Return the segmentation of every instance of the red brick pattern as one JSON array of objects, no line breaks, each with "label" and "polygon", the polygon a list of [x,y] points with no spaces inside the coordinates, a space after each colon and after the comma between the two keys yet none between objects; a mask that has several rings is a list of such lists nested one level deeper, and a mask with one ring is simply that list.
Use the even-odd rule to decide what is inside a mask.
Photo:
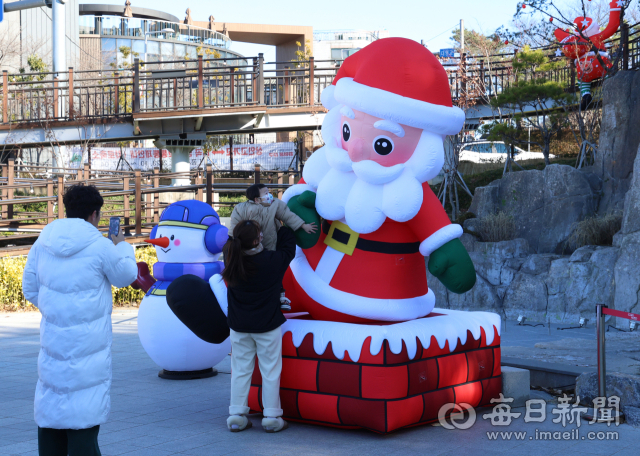
[{"label": "red brick pattern", "polygon": [[[294,347],[290,332],[283,335],[283,368],[281,380],[281,400],[285,419],[346,428],[366,428],[383,434],[404,427],[436,421],[441,406],[450,402],[467,403],[474,407],[486,405],[501,392],[500,351],[500,339],[496,329],[492,344],[487,346],[484,330],[478,340],[468,331],[466,343],[460,344],[451,352],[447,342],[441,349],[433,336],[428,349],[424,349],[418,340],[418,350],[414,358],[410,360],[405,345],[399,354],[392,354],[386,341],[378,354],[370,355],[370,338],[363,345],[359,362],[353,363],[345,352],[343,361],[337,358],[329,345],[323,354],[317,355],[313,349],[313,334],[307,334],[299,348]],[[254,410],[261,411],[261,377],[256,363],[248,405]]]}]

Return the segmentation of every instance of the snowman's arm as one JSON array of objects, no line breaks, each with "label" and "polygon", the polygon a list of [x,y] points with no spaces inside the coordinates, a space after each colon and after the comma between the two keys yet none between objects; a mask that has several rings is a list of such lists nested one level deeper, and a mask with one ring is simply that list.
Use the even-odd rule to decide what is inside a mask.
[{"label": "snowman's arm", "polygon": [[132,284],[131,282],[131,288],[143,290],[146,293],[153,285],[157,281],[151,276],[147,262],[139,262],[135,265],[137,265],[138,273],[136,278]]},{"label": "snowman's arm", "polygon": [[187,274],[174,279],[167,289],[166,297],[169,307],[182,323],[201,339],[207,342],[217,344],[221,343],[228,337],[230,333],[226,315],[212,290],[209,282],[193,275]]}]

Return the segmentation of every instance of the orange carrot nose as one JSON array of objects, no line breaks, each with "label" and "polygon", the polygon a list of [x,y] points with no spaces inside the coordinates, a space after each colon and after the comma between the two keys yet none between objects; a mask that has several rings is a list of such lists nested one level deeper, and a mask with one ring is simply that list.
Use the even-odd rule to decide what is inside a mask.
[{"label": "orange carrot nose", "polygon": [[144,242],[159,246],[163,248],[167,248],[169,246],[170,242],[169,238],[167,237],[160,237],[160,238],[145,240]]}]

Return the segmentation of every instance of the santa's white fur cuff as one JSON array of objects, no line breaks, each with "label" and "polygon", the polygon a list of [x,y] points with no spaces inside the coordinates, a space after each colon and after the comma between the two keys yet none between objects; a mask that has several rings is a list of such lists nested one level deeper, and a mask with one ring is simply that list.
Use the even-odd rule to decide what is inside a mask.
[{"label": "santa's white fur cuff", "polygon": [[315,189],[306,184],[295,184],[287,189],[283,194],[282,201],[286,203],[292,198],[301,194],[306,191],[311,191],[315,193]]},{"label": "santa's white fur cuff", "polygon": [[421,243],[419,249],[420,253],[424,256],[429,256],[434,251],[448,242],[459,237],[463,234],[463,230],[461,226],[457,224],[450,224],[435,232]]}]

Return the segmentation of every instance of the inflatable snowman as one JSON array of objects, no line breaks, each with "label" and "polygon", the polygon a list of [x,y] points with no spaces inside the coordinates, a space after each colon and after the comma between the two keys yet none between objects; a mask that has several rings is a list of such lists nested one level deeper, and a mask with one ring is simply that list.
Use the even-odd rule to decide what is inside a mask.
[{"label": "inflatable snowman", "polygon": [[220,224],[219,216],[210,206],[200,201],[189,200],[173,203],[164,210],[159,223],[151,232],[149,243],[155,245],[158,261],[153,267],[153,278],[149,274],[147,263],[138,263],[139,276],[132,286],[148,291],[141,303],[138,316],[138,331],[141,343],[151,359],[163,369],[158,375],[163,378],[185,379],[211,377],[217,373],[213,368],[230,352],[230,343],[227,337],[220,343],[209,343],[198,337],[178,319],[167,304],[167,289],[175,279],[186,274],[206,280],[222,271],[224,266],[218,258],[228,237],[228,229]]}]

